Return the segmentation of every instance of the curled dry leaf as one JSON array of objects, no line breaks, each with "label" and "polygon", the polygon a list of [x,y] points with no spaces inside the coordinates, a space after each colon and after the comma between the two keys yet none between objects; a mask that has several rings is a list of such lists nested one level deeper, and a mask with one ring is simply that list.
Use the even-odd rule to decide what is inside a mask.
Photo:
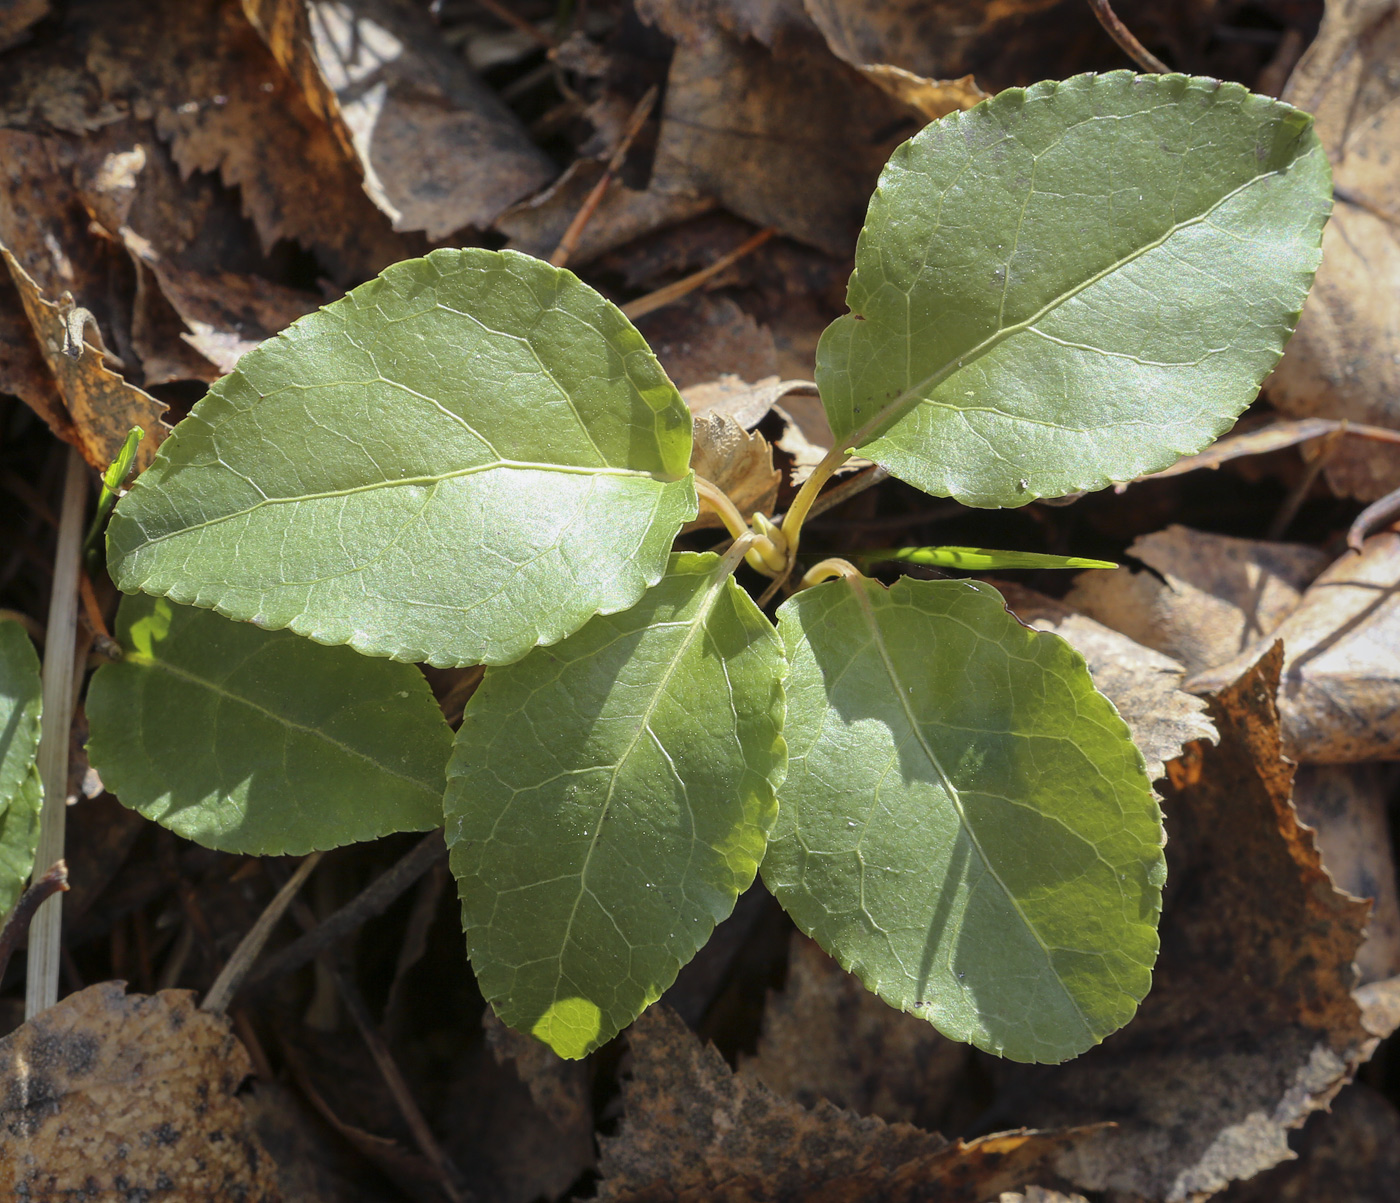
[{"label": "curled dry leaf", "polygon": [[0,279],[0,392],[16,395],[41,417],[57,437],[76,445],[78,436],[36,341],[34,332],[17,291],[4,279]]},{"label": "curled dry leaf", "polygon": [[1178,661],[1189,674],[1223,663],[1260,638],[1268,637],[1297,606],[1306,587],[1326,567],[1327,556],[1311,547],[1243,539],[1195,531],[1180,525],[1136,539],[1127,552],[1154,571],[1149,573],[1122,566],[1111,572],[1088,572],[1078,576],[1066,601],[1092,618]]},{"label": "curled dry leaf", "polygon": [[[608,184],[568,261],[573,267],[585,264],[603,253],[661,229],[703,214],[715,205],[712,199],[656,190],[634,190],[615,177]],[[605,164],[593,159],[578,159],[545,191],[510,207],[497,218],[494,227],[508,237],[507,248],[548,259],[605,171]]]},{"label": "curled dry leaf", "polygon": [[932,1129],[940,1124],[973,1055],[971,1046],[945,1038],[924,1020],[887,1005],[844,970],[811,939],[794,932],[784,990],[769,997],[764,1011],[763,1028],[756,1053],[741,1062],[740,1078],[758,1080],[778,1094],[811,1108],[823,1099],[855,1113]]},{"label": "curled dry leaf", "polygon": [[301,86],[311,107],[327,120],[360,167],[366,192],[398,231],[424,231],[434,241],[465,227],[485,229],[510,205],[549,183],[557,173],[550,159],[534,145],[518,119],[445,44],[420,6],[389,0],[243,0],[243,12],[264,37],[278,60]]},{"label": "curled dry leaf", "polygon": [[103,982],[69,996],[0,1041],[0,1077],[5,1083],[0,1124],[0,1162],[16,1198],[125,1198],[242,1199],[250,1203],[273,1203],[280,1198],[273,1164],[254,1133],[234,1092],[251,1071],[249,1059],[224,1019],[196,1009],[191,992],[167,990],[151,996],[127,995],[121,982]]},{"label": "curled dry leaf", "polygon": [[[1330,0],[1317,38],[1297,66],[1282,98],[1313,114],[1334,171],[1335,205],[1323,239],[1323,260],[1296,331],[1273,378],[1269,393],[1279,407],[1296,416],[1324,416],[1400,428],[1400,311],[1394,301],[1400,289],[1400,181],[1393,164],[1400,145],[1400,79],[1393,69],[1400,52],[1400,6],[1393,0]],[[1400,486],[1400,458],[1393,447],[1349,439],[1329,457],[1326,475],[1339,492],[1372,501]]]},{"label": "curled dry leaf", "polygon": [[1363,937],[1369,906],[1335,889],[1289,799],[1294,769],[1281,755],[1275,695],[1283,654],[1278,646],[1210,701],[1210,714],[1219,732],[1219,745],[1200,749],[1199,770],[1164,788],[1169,872],[1154,987],[1133,1023],[1073,1063],[1047,1070],[1010,1070],[1003,1085],[1018,1114],[1040,1124],[1066,1124],[1113,1114],[1119,1123],[1059,1159],[1057,1169],[1079,1187],[1174,1203],[1201,1198],[1291,1157],[1286,1134],[1334,1096],[1397,1018],[1393,988],[1365,1001],[1354,995],[1354,959]]},{"label": "curled dry leaf", "polygon": [[632,1072],[623,1087],[624,1120],[618,1136],[603,1140],[598,1198],[609,1203],[732,1200],[736,1203],[797,1203],[818,1198],[824,1203],[878,1199],[888,1203],[936,1198],[943,1203],[974,1203],[1047,1176],[1049,1161],[1087,1139],[1099,1126],[1048,1132],[1017,1131],[954,1143],[906,1124],[860,1117],[824,1102],[810,1110],[779,1096],[759,1081],[733,1074],[715,1048],[703,1044],[663,1005],[650,1008],[629,1030]]},{"label": "curled dry leaf", "polygon": [[803,40],[781,54],[711,26],[677,45],[670,69],[652,183],[658,190],[713,197],[733,213],[841,257],[851,255],[877,175],[893,149],[921,126],[905,105],[837,59],[817,40]]},{"label": "curled dry leaf", "polygon": [[690,386],[681,391],[694,417],[712,413],[732,417],[744,430],[753,430],[779,400],[790,393],[802,391],[815,392],[815,385],[808,381],[780,379],[776,376],[769,376],[750,384],[737,375],[726,373],[713,380]]},{"label": "curled dry leaf", "polygon": [[[1400,534],[1386,533],[1367,540],[1362,553],[1348,553],[1325,570],[1305,592],[1298,606],[1266,640],[1281,639],[1287,651],[1279,700],[1285,754],[1298,761],[1317,763],[1350,763],[1400,757],[1400,677],[1396,672],[1396,650],[1400,645]],[[1215,691],[1234,678],[1263,648],[1256,642],[1235,658],[1189,679],[1185,685],[1194,692]]]},{"label": "curled dry leaf", "polygon": [[103,351],[88,341],[77,359],[63,351],[68,325],[58,305],[44,297],[35,283],[3,244],[0,250],[36,336],[40,352],[56,383],[74,427],[76,444],[89,464],[102,471],[115,459],[129,430],[137,425],[147,432],[137,459],[140,464],[148,463],[167,430],[160,418],[166,406],[103,365]]},{"label": "curled dry leaf", "polygon": [[[756,510],[771,516],[776,503],[781,474],[773,467],[771,446],[761,434],[745,430],[734,418],[711,412],[695,417],[693,428],[694,440],[690,464],[693,470],[726,493],[747,520]],[[703,506],[699,516],[687,529],[724,526],[722,520],[712,509]]]},{"label": "curled dry leaf", "polygon": [[1063,604],[1014,583],[996,582],[1010,610],[1023,624],[1059,634],[1084,656],[1096,687],[1110,698],[1129,727],[1135,744],[1144,756],[1150,780],[1157,781],[1165,774],[1164,762],[1176,759],[1188,743],[1215,739],[1215,729],[1205,713],[1205,704],[1181,688],[1183,669],[1177,662],[1132,640]]}]

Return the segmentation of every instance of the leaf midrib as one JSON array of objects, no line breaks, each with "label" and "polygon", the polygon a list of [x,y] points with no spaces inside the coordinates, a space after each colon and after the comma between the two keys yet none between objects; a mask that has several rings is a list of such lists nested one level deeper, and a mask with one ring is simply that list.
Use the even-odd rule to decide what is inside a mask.
[{"label": "leaf midrib", "polygon": [[937,774],[958,817],[960,825],[987,872],[996,883],[1024,926],[1044,953],[1048,967],[1057,985],[1092,1039],[1095,1033],[1084,1012],[1056,970],[1049,948],[1028,918],[1014,894],[1002,879],[983,847],[965,812],[960,794],[925,735],[908,702],[906,690],[901,682],[887,648],[867,592],[865,579],[845,578],[871,631],[873,644],[877,649],[911,731],[927,759]]},{"label": "leaf midrib", "polygon": [[341,489],[284,497],[266,498],[250,506],[200,522],[181,527],[161,535],[145,538],[141,546],[149,546],[245,516],[266,507],[316,501],[363,494],[389,488],[434,486],[443,482],[495,470],[531,470],[592,477],[603,476],[646,479],[662,484],[674,483],[653,473],[625,468],[590,468],[522,461],[497,460],[492,462],[436,475],[411,477],[369,483]]},{"label": "leaf midrib", "polygon": [[167,661],[127,651],[122,662],[165,672],[187,683],[207,690],[219,698],[246,706],[276,724],[316,739],[372,766],[379,771],[429,793],[433,792],[430,786],[381,762],[364,752],[333,738],[318,728],[297,723],[244,696],[197,675],[176,667]]},{"label": "leaf midrib", "polygon": [[1053,298],[1027,319],[1007,327],[1002,327],[969,350],[954,357],[916,383],[908,385],[879,413],[856,429],[846,440],[848,451],[857,452],[871,439],[889,431],[880,429],[891,426],[920,404],[930,400],[928,395],[952,375],[988,354],[1003,342],[1034,327],[1037,322],[1084,291],[1162,245],[1183,230],[1207,221],[1220,207],[1256,184],[1282,174],[1278,169],[1251,178],[1221,197],[1200,214],[1173,225],[1156,239],[1140,247]]},{"label": "leaf midrib", "polygon": [[705,626],[719,595],[729,580],[729,571],[716,569],[705,597],[698,608],[686,634],[660,677],[632,738],[614,766],[605,799],[594,824],[594,831],[578,873],[580,887],[572,907],[556,957],[558,973],[553,991],[554,1001],[558,1001],[559,985],[563,977],[563,956],[570,943],[573,924],[583,897],[589,892],[586,882],[587,873],[614,797],[619,777],[645,732],[649,731],[652,717],[681,661],[699,633]]}]

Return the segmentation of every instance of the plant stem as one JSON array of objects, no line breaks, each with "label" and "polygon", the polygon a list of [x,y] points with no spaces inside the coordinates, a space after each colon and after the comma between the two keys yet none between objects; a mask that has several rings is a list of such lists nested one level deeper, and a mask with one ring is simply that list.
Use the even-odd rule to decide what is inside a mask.
[{"label": "plant stem", "polygon": [[1142,68],[1151,73],[1170,73],[1171,69],[1144,47],[1114,12],[1108,0],[1087,0],[1100,24],[1120,48]]},{"label": "plant stem", "polygon": [[838,442],[816,467],[802,486],[783,519],[782,532],[787,540],[790,566],[796,553],[803,523],[811,510],[821,489],[850,456]]},{"label": "plant stem", "polygon": [[[34,880],[36,885],[49,866],[63,859],[70,731],[74,691],[74,668],[83,518],[87,493],[87,467],[78,449],[69,447],[42,669],[42,714],[38,766],[44,791],[35,864],[42,867]],[[60,963],[61,893],[50,897],[38,910],[31,925],[26,982],[26,1020],[57,1002]]]},{"label": "plant stem", "polygon": [[694,477],[696,491],[700,498],[709,504],[711,508],[721,519],[725,527],[734,538],[739,538],[750,532],[750,526],[728,495],[714,483],[698,475]]},{"label": "plant stem", "polygon": [[864,575],[849,561],[839,558],[828,558],[813,566],[801,579],[797,589],[805,589],[834,578],[841,577],[849,579],[859,579]]}]

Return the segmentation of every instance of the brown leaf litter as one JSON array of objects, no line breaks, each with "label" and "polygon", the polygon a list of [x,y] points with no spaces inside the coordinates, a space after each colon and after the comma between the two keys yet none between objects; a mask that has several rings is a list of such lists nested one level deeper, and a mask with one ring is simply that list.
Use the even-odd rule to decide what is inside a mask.
[{"label": "brown leaf litter", "polygon": [[1132,1024],[1066,1066],[1005,1068],[1001,1107],[1034,1124],[1057,1125],[1109,1118],[1118,1123],[1057,1160],[1059,1172],[1082,1189],[1115,1191],[1171,1203],[1200,1199],[1291,1157],[1286,1134],[1330,1101],[1398,1020],[1395,980],[1356,989],[1355,961],[1370,907],[1335,888],[1290,801],[1294,769],[1281,755],[1276,693],[1283,650],[1279,647],[1209,701],[1220,743],[1202,748],[1200,771],[1189,785],[1164,787],[1169,873],[1154,986]]}]

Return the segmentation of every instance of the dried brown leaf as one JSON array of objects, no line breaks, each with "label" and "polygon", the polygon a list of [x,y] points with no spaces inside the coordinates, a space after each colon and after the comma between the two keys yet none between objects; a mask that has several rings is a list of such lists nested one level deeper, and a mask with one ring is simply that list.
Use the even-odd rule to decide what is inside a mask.
[{"label": "dried brown leaf", "polygon": [[17,291],[7,279],[0,279],[0,392],[16,395],[41,417],[57,437],[76,445],[78,437],[52,377],[35,341],[34,332]]},{"label": "dried brown leaf", "polygon": [[1027,625],[1059,634],[1084,656],[1097,688],[1110,698],[1129,727],[1135,743],[1145,758],[1149,777],[1156,782],[1165,774],[1164,763],[1176,759],[1185,747],[1195,741],[1213,740],[1216,734],[1203,702],[1182,689],[1182,665],[1059,602],[1013,583],[997,582],[1011,612]]},{"label": "dried brown leaf", "polygon": [[[1400,535],[1388,532],[1367,540],[1362,553],[1348,553],[1323,572],[1304,594],[1298,606],[1268,638],[1281,640],[1287,650],[1280,696],[1284,753],[1295,760],[1317,763],[1348,763],[1400,757],[1400,675],[1397,671],[1397,650],[1400,646]],[[1189,679],[1186,687],[1197,692],[1219,689],[1262,651],[1257,642],[1235,658]]]},{"label": "dried brown leaf", "polygon": [[1279,647],[1211,700],[1210,714],[1219,732],[1219,745],[1201,748],[1200,770],[1164,788],[1169,872],[1155,985],[1132,1024],[1074,1062],[1051,1069],[1010,1070],[1005,1094],[1032,1123],[1063,1124],[1112,1115],[1119,1123],[1059,1160],[1059,1171],[1081,1189],[1108,1190],[1169,1202],[1200,1198],[1290,1157],[1286,1132],[1328,1101],[1375,1048],[1383,1017],[1378,1010],[1365,1012],[1354,994],[1354,958],[1362,940],[1369,907],[1336,889],[1321,862],[1310,830],[1300,825],[1290,800],[1294,768],[1281,755],[1275,695],[1283,654]]},{"label": "dried brown leaf", "polygon": [[1381,981],[1400,974],[1400,903],[1397,899],[1397,879],[1389,832],[1388,811],[1396,780],[1390,765],[1372,764],[1353,765],[1300,765],[1295,778],[1293,800],[1300,820],[1313,829],[1323,863],[1338,888],[1372,903],[1365,942],[1356,955],[1361,984]]},{"label": "dried brown leaf", "polygon": [[636,320],[637,325],[672,380],[683,389],[730,372],[747,379],[760,379],[773,374],[777,365],[772,336],[767,329],[729,297],[694,294]]},{"label": "dried brown leaf", "polygon": [[[726,493],[747,520],[756,510],[771,516],[776,503],[781,474],[772,466],[772,447],[761,434],[746,430],[732,418],[719,413],[709,412],[695,417],[691,469]],[[706,507],[688,528],[693,529],[722,526],[721,517]]]},{"label": "dried brown leaf", "polygon": [[701,41],[717,28],[742,38],[751,38],[770,48],[784,49],[793,38],[809,39],[813,29],[800,0],[637,0],[637,13],[644,21],[657,27],[677,41]]},{"label": "dried brown leaf", "polygon": [[73,424],[77,447],[91,466],[103,471],[115,459],[131,427],[140,427],[147,433],[138,455],[138,464],[147,464],[168,429],[160,420],[166,406],[103,365],[102,348],[86,343],[78,359],[63,351],[68,326],[57,305],[46,298],[9,250],[0,244],[0,251],[35,333],[40,352],[56,383]]},{"label": "dried brown leaf", "polygon": [[14,1198],[139,1198],[183,1200],[236,1199],[265,1203],[280,1199],[273,1163],[253,1132],[235,1092],[252,1067],[225,1019],[197,1010],[191,992],[168,990],[152,996],[127,995],[121,982],[103,982],[71,995],[0,1041],[0,1077],[5,1083],[0,1125],[0,1174],[9,1181]]},{"label": "dried brown leaf", "polygon": [[733,213],[841,257],[850,255],[878,174],[895,146],[920,128],[907,107],[835,57],[819,41],[804,41],[781,54],[713,27],[678,45],[670,69],[652,184],[658,190],[713,197]]},{"label": "dried brown leaf", "polygon": [[50,0],[9,0],[0,11],[0,51],[6,50],[26,40],[29,35],[29,28],[48,14],[50,10]]},{"label": "dried brown leaf", "polygon": [[557,173],[550,159],[532,143],[518,119],[445,44],[421,7],[392,0],[244,0],[243,10],[285,68],[298,81],[311,107],[331,124],[360,167],[366,193],[399,231],[424,231],[434,241],[466,227],[485,229],[510,205],[549,183]]},{"label": "dried brown leaf", "polygon": [[693,417],[697,418],[705,414],[719,414],[732,418],[744,429],[750,430],[757,426],[779,400],[790,393],[815,390],[815,385],[808,381],[796,380],[782,380],[776,376],[769,376],[751,384],[733,373],[723,373],[716,379],[689,386],[682,391]]},{"label": "dried brown leaf", "polygon": [[[1282,98],[1312,113],[1334,171],[1335,205],[1323,239],[1323,261],[1296,331],[1270,384],[1270,395],[1278,406],[1294,416],[1324,416],[1400,428],[1400,311],[1394,300],[1400,289],[1400,182],[1393,165],[1400,148],[1400,79],[1393,69],[1400,52],[1400,6],[1393,0],[1329,0],[1318,37],[1295,69]],[[1400,487],[1400,458],[1392,447],[1347,439],[1328,460],[1327,476],[1337,490],[1368,501]]]},{"label": "dried brown leaf", "polygon": [[1332,1104],[1330,1110],[1310,1118],[1297,1147],[1298,1158],[1216,1196],[1216,1203],[1386,1203],[1394,1197],[1396,1184],[1400,1179],[1400,1111],[1379,1092],[1359,1083],[1347,1087]]},{"label": "dried brown leaf", "polygon": [[632,1074],[623,1084],[624,1120],[618,1136],[602,1141],[600,1201],[779,1203],[844,1203],[877,1198],[887,1203],[918,1200],[939,1203],[971,1203],[1043,1178],[1050,1160],[1088,1138],[1094,1127],[1050,1132],[1017,1132],[952,1143],[911,1126],[858,1117],[824,1102],[810,1110],[780,1097],[760,1082],[733,1074],[713,1046],[704,1045],[662,1004],[646,1012],[629,1031]]},{"label": "dried brown leaf", "polygon": [[1181,663],[1189,674],[1233,659],[1244,648],[1271,634],[1297,606],[1306,587],[1327,565],[1326,555],[1308,546],[1241,539],[1174,526],[1136,539],[1127,552],[1156,572],[1138,571],[1128,567],[1080,574],[1065,601],[1088,616]]},{"label": "dried brown leaf", "polygon": [[[573,265],[585,264],[608,251],[653,232],[700,215],[714,206],[711,199],[649,189],[637,191],[615,178],[611,180],[568,261]],[[509,208],[496,219],[495,227],[509,238],[508,247],[541,258],[549,258],[603,173],[606,165],[594,159],[578,159],[548,189]]]},{"label": "dried brown leaf", "polygon": [[755,1055],[742,1059],[739,1077],[759,1080],[775,1092],[811,1109],[823,1099],[855,1113],[932,1129],[940,1124],[973,1054],[968,1045],[948,1040],[925,1021],[886,1005],[807,937],[794,932],[784,990],[770,996],[764,1011],[762,1034]]}]

